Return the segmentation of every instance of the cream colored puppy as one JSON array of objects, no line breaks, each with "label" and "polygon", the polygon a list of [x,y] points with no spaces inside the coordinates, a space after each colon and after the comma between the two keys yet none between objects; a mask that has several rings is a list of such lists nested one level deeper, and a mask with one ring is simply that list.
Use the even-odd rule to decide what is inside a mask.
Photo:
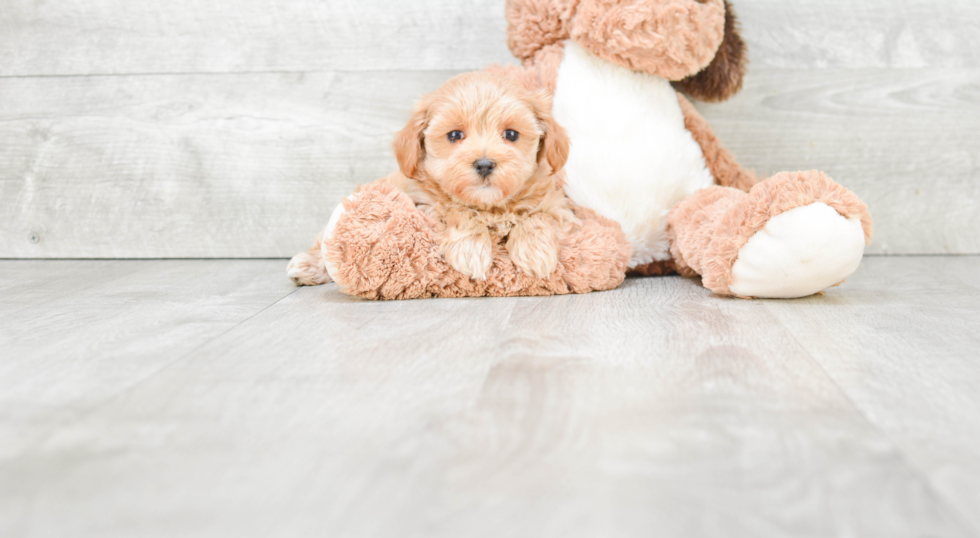
[{"label": "cream colored puppy", "polygon": [[544,93],[531,92],[505,76],[490,71],[458,75],[420,101],[410,122],[395,138],[394,147],[400,170],[414,185],[402,186],[407,192],[417,189],[425,195],[412,197],[430,206],[424,209],[446,225],[440,239],[442,253],[453,268],[474,279],[485,279],[493,261],[493,246],[498,241],[503,242],[514,264],[523,271],[545,278],[557,269],[560,239],[578,222],[569,207],[557,173],[563,167],[570,149],[567,134],[550,116],[550,102]]}]

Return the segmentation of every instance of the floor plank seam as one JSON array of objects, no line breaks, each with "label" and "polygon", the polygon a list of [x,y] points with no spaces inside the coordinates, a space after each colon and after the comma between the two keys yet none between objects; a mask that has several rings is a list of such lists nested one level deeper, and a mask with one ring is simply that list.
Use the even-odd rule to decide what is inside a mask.
[{"label": "floor plank seam", "polygon": [[969,518],[945,495],[940,491],[929,477],[916,465],[912,462],[904,448],[884,430],[878,427],[867,415],[824,366],[800,341],[789,327],[784,323],[777,313],[772,311],[767,305],[766,309],[772,314],[809,359],[815,364],[839,392],[846,402],[871,429],[879,434],[893,446],[900,456],[906,468],[925,485],[932,494],[953,514],[957,517],[963,531],[974,536],[980,536],[980,529],[975,528]]}]

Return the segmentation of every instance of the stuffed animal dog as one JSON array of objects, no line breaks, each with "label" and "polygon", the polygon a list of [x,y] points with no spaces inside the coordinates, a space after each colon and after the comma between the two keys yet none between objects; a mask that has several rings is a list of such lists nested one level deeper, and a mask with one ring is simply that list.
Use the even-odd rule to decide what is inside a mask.
[{"label": "stuffed animal dog", "polygon": [[621,224],[634,249],[629,270],[645,275],[676,271],[689,276],[700,275],[705,286],[721,295],[786,298],[810,295],[841,282],[857,269],[873,228],[867,208],[858,197],[820,172],[783,172],[761,181],[720,144],[703,117],[675,88],[701,100],[721,101],[740,90],[745,70],[745,46],[738,33],[734,12],[727,0],[507,0],[508,45],[524,66],[504,69],[530,87],[547,89],[553,96],[555,118],[568,130],[573,149],[566,167],[566,192],[572,200]]}]

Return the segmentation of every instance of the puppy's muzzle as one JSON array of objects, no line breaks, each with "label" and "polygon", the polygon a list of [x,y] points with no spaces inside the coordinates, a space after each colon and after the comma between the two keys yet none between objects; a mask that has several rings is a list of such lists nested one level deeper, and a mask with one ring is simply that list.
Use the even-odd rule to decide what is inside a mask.
[{"label": "puppy's muzzle", "polygon": [[474,163],[474,166],[480,176],[485,179],[492,173],[495,168],[496,164],[495,162],[491,160],[486,158],[482,158]]}]

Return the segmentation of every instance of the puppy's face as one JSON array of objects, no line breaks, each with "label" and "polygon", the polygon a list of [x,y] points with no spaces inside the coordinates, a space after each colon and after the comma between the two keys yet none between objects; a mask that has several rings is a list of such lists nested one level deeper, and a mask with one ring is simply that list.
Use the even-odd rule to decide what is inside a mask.
[{"label": "puppy's face", "polygon": [[411,122],[395,139],[395,149],[402,172],[407,176],[434,183],[439,189],[465,204],[480,208],[493,207],[507,201],[538,173],[548,174],[562,167],[568,152],[568,142],[565,133],[549,116],[547,98],[528,91],[501,75],[480,72],[461,75],[452,79],[421,101]]}]

